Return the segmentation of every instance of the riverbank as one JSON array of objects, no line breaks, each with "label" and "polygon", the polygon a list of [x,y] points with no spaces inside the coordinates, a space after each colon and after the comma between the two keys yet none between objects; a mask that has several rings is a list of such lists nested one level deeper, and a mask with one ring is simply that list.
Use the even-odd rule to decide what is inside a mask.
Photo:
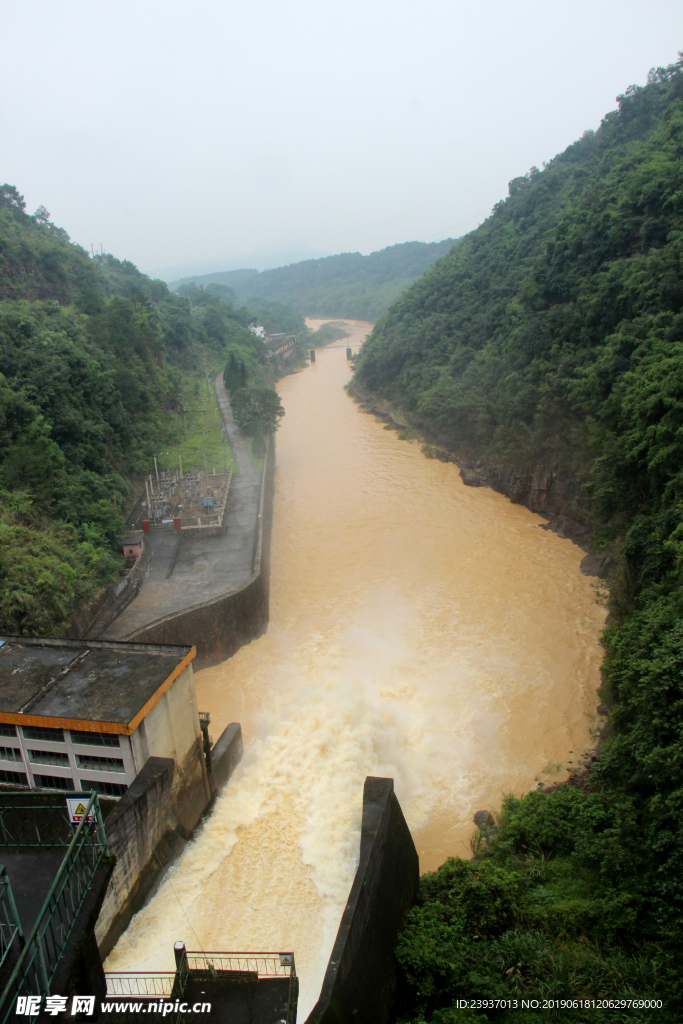
[{"label": "riverbank", "polygon": [[396,430],[403,438],[419,441],[426,456],[457,465],[464,484],[470,487],[489,487],[546,519],[546,527],[562,538],[569,538],[587,553],[584,569],[587,575],[608,578],[614,565],[612,552],[606,549],[593,551],[592,538],[595,528],[584,492],[585,479],[579,473],[562,471],[557,464],[532,464],[511,466],[501,461],[488,460],[484,454],[479,455],[474,451],[455,451],[447,446],[422,418],[399,405],[369,391],[352,379],[347,390],[363,410],[377,417]]}]

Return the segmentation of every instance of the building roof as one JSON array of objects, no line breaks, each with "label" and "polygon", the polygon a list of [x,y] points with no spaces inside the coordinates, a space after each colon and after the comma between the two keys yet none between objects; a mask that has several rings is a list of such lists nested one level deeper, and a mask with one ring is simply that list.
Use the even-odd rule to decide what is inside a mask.
[{"label": "building roof", "polygon": [[123,546],[134,545],[140,543],[144,536],[144,533],[141,531],[134,531],[127,534],[121,542]]},{"label": "building roof", "polygon": [[116,641],[97,641],[0,635],[0,722],[126,734],[130,735],[146,715],[196,655],[196,647],[146,644]]}]

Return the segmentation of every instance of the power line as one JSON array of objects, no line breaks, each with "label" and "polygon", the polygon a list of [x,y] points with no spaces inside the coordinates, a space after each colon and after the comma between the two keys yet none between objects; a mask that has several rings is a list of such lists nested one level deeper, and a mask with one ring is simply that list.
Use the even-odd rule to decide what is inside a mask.
[{"label": "power line", "polygon": [[438,237],[442,238],[446,237],[448,232],[452,231],[474,219],[477,219],[484,216],[484,213],[478,213],[440,232],[439,232],[424,241],[428,242]]}]

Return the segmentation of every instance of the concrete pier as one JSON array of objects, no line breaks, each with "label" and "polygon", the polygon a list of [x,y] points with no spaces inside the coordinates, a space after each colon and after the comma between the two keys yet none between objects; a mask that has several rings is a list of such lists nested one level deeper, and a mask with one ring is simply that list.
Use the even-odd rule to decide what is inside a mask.
[{"label": "concrete pier", "polygon": [[306,1024],[339,1024],[344,1021],[362,1024],[390,1024],[394,1019],[396,980],[394,964],[394,946],[417,894],[419,879],[419,858],[394,790],[393,779],[369,777],[365,780],[359,863],[322,985],[320,997],[307,1019]]}]

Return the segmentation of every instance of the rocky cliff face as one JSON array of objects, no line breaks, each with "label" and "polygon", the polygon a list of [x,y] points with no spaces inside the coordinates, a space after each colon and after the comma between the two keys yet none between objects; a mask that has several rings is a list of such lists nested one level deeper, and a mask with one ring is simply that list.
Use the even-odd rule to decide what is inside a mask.
[{"label": "rocky cliff face", "polygon": [[580,487],[578,480],[563,478],[555,467],[526,467],[520,470],[501,465],[488,465],[479,460],[472,466],[460,465],[460,476],[467,486],[488,486],[508,496],[513,503],[523,504],[531,510],[549,519],[549,526],[561,536],[570,538],[583,547],[588,547],[590,540],[590,529],[574,510]]},{"label": "rocky cliff face", "polygon": [[[460,476],[467,486],[488,486],[508,496],[513,503],[523,504],[532,511],[548,519],[547,527],[560,536],[569,538],[585,550],[589,550],[591,543],[591,528],[577,511],[577,503],[581,493],[581,486],[578,478],[562,474],[557,467],[528,467],[522,470],[515,470],[503,465],[487,465],[479,459],[474,465],[460,465]],[[614,563],[612,552],[606,548],[589,554],[582,560],[581,569],[584,574],[607,578]],[[458,462],[457,457],[449,457],[448,461]]]}]

